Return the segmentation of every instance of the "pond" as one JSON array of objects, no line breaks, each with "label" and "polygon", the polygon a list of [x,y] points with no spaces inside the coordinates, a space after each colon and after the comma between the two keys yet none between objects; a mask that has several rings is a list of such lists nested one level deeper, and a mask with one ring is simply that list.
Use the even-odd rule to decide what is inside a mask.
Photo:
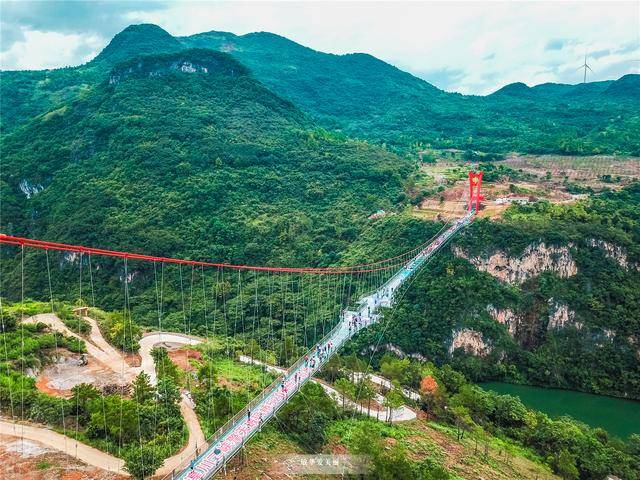
[{"label": "pond", "polygon": [[640,402],[636,401],[572,391],[511,384],[500,382],[487,382],[479,385],[486,389],[502,394],[507,394],[519,397],[524,404],[530,408],[544,412],[553,417],[568,415],[593,427],[601,427],[616,436],[625,439],[632,433],[640,433]]}]

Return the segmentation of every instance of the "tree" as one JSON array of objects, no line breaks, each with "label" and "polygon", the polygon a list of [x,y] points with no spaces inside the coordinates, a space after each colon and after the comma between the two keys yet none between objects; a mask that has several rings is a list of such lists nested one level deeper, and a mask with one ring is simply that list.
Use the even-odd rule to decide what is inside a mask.
[{"label": "tree", "polygon": [[138,417],[137,413],[139,405],[133,401],[116,395],[111,395],[100,399],[94,399],[91,403],[91,413],[89,423],[87,427],[87,432],[90,437],[97,438],[103,438],[106,436],[109,441],[127,443],[138,439]]},{"label": "tree", "polygon": [[217,383],[217,370],[213,362],[207,360],[199,367],[198,372],[198,378],[201,385],[208,389],[214,387]]},{"label": "tree", "polygon": [[72,387],[72,395],[71,402],[77,414],[85,415],[88,414],[88,410],[87,406],[90,401],[99,397],[100,393],[92,384],[82,383]]},{"label": "tree", "polygon": [[345,409],[346,407],[346,401],[347,397],[351,399],[354,397],[355,391],[355,386],[352,382],[345,378],[339,378],[334,385],[334,386],[338,392],[342,395],[342,408]]},{"label": "tree", "polygon": [[142,447],[136,446],[131,447],[125,450],[123,456],[125,463],[124,467],[131,475],[135,480],[143,480],[152,477],[163,462],[163,456],[158,447],[154,445],[143,445]]},{"label": "tree", "polygon": [[344,366],[353,373],[350,376],[352,381],[355,381],[355,372],[364,372],[367,367],[366,363],[360,358],[356,354],[352,354],[344,358]]},{"label": "tree", "polygon": [[180,393],[178,388],[169,377],[159,379],[157,386],[158,398],[158,403],[159,405],[167,416],[178,414],[179,410],[176,406],[180,400]]},{"label": "tree", "polygon": [[341,357],[337,355],[333,355],[327,362],[323,367],[321,372],[322,376],[332,383],[336,381],[337,378],[341,376],[343,366]]},{"label": "tree", "polygon": [[462,440],[465,431],[471,428],[474,423],[469,414],[469,410],[463,406],[458,405],[456,406],[451,406],[448,410],[453,416],[453,422],[456,427],[457,437],[458,441]]},{"label": "tree", "polygon": [[314,382],[309,382],[302,387],[300,394],[295,396],[284,406],[279,414],[280,421],[286,428],[287,433],[292,434],[297,442],[312,451],[318,451],[325,442],[325,431],[328,423],[339,416],[334,402],[325,392],[321,385]]},{"label": "tree", "polygon": [[557,456],[554,462],[554,467],[556,472],[563,478],[567,480],[575,480],[579,478],[579,472],[577,468],[576,469],[575,458],[564,448]]},{"label": "tree", "polygon": [[149,375],[142,371],[136,378],[132,384],[133,388],[133,398],[140,404],[146,403],[154,398],[155,394],[155,388],[151,384]]},{"label": "tree", "polygon": [[371,402],[376,396],[376,391],[373,384],[369,378],[363,376],[359,382],[356,385],[357,396],[362,400],[367,402],[367,414],[370,415],[370,410]]},{"label": "tree", "polygon": [[381,362],[380,369],[382,375],[392,381],[396,381],[401,383],[405,383],[405,374],[411,362],[407,359],[398,359],[389,355],[386,355]]},{"label": "tree", "polygon": [[398,408],[404,405],[404,398],[400,390],[394,387],[385,395],[383,403],[384,406],[387,407],[388,415],[387,417],[390,424],[392,423],[393,410]]}]

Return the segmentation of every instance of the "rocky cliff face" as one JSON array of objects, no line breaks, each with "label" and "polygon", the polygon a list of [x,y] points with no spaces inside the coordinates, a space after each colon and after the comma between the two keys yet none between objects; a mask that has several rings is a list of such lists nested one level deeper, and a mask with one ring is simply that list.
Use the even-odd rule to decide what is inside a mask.
[{"label": "rocky cliff face", "polygon": [[109,84],[114,85],[130,78],[158,77],[174,73],[221,75],[229,77],[236,77],[249,74],[248,70],[231,57],[222,53],[196,49],[192,49],[172,54],[168,54],[144,56],[130,61],[119,64],[112,69],[109,78]]},{"label": "rocky cliff face", "polygon": [[582,324],[578,322],[575,322],[575,312],[569,309],[568,305],[566,303],[557,301],[551,297],[548,302],[549,304],[549,310],[547,330],[552,330],[565,328],[571,325],[576,327],[578,329],[582,329]]},{"label": "rocky cliff face", "polygon": [[487,311],[492,318],[499,323],[506,325],[511,336],[514,337],[517,331],[518,325],[521,319],[510,309],[505,309],[501,310],[496,308],[491,304],[487,306]]},{"label": "rocky cliff face", "polygon": [[590,238],[585,241],[589,247],[600,249],[606,257],[616,262],[621,267],[625,269],[635,269],[640,271],[640,264],[629,262],[627,252],[623,247],[603,240],[592,238]]},{"label": "rocky cliff face", "polygon": [[477,356],[485,356],[492,352],[492,347],[484,341],[482,333],[468,328],[454,331],[453,334],[452,342],[449,348],[449,353],[452,354],[457,349],[461,349],[465,352]]},{"label": "rocky cliff face", "polygon": [[472,257],[459,247],[455,246],[451,249],[455,255],[466,259],[480,270],[488,273],[502,281],[518,285],[524,283],[529,279],[548,271],[554,272],[559,276],[565,278],[577,274],[577,267],[569,249],[574,245],[560,246],[548,246],[543,242],[527,247],[521,256],[516,258],[510,257],[503,251],[497,251],[489,257]]}]

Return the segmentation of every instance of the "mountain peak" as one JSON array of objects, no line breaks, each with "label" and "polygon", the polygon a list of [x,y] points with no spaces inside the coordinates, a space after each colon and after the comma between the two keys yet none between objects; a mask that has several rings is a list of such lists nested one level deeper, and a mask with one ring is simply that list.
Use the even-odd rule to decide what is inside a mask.
[{"label": "mountain peak", "polygon": [[106,63],[111,65],[135,56],[150,54],[170,52],[177,51],[183,48],[182,44],[170,34],[159,26],[152,24],[135,24],[127,27],[119,33],[115,35],[111,41],[93,61],[97,63]]},{"label": "mountain peak", "polygon": [[516,82],[514,83],[508,84],[494,92],[492,95],[505,95],[520,96],[524,94],[529,94],[531,89],[525,83],[521,82]]},{"label": "mountain peak", "polygon": [[636,100],[640,98],[640,74],[626,74],[610,84],[605,92],[606,95],[617,97],[628,97],[636,99]]}]

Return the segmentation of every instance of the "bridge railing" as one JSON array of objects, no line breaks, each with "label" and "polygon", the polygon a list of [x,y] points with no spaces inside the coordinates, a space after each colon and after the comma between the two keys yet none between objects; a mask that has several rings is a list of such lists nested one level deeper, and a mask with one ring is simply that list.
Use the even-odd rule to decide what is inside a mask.
[{"label": "bridge railing", "polygon": [[[312,355],[317,345],[324,345],[334,336],[341,326],[341,322],[338,322],[324,337],[288,368],[286,372],[278,376],[271,384],[266,387],[253,399],[220,427],[216,431],[207,441],[209,447],[215,444],[236,426],[239,422],[244,421],[247,415],[247,410],[253,411],[267,397],[277,391],[283,381],[291,376],[305,361],[305,357],[310,358]],[[200,452],[198,448],[189,456],[168,475],[163,478],[175,478],[177,472],[181,472],[186,468],[192,460],[198,458]],[[275,415],[282,405],[277,405],[275,409],[262,418],[264,423]],[[313,369],[313,373],[309,375],[309,379],[316,371],[318,371],[325,362],[318,359],[317,367]],[[243,444],[247,442],[257,431],[253,430],[243,440]],[[302,382],[289,394],[292,395],[298,391]],[[236,452],[229,452],[227,460],[231,458]],[[236,450],[242,447],[241,444]]]},{"label": "bridge railing", "polygon": [[[205,449],[204,453],[235,427],[235,425],[246,418],[248,410],[253,410],[267,397],[277,391],[283,381],[291,377],[307,358],[311,359],[317,346],[327,344],[336,334],[343,325],[340,320],[327,334],[287,369],[286,373],[279,376],[257,396],[231,418],[210,437],[207,442],[209,447]],[[420,252],[400,269],[408,268],[413,262],[418,261],[418,268],[422,265],[426,259],[442,247],[456,231],[468,224],[474,213],[470,211],[466,216],[460,219],[443,234],[438,245],[425,255],[426,248]],[[210,478],[232,458],[235,454],[258,430],[253,429],[242,439],[242,443],[229,452],[221,465],[208,473],[206,478]],[[327,362],[330,356],[318,357],[317,366],[313,368],[308,377],[299,382],[287,397],[291,396],[297,392],[303,384]],[[200,454],[199,449],[195,449],[193,458],[190,454],[185,461],[170,474],[170,478],[174,478],[176,471],[183,472],[192,459],[197,459]],[[279,403],[263,419],[264,423],[275,415],[285,403]],[[399,272],[388,280],[383,286],[389,285]],[[335,350],[341,347],[344,341],[333,346]],[[341,317],[347,313],[341,313]]]}]

